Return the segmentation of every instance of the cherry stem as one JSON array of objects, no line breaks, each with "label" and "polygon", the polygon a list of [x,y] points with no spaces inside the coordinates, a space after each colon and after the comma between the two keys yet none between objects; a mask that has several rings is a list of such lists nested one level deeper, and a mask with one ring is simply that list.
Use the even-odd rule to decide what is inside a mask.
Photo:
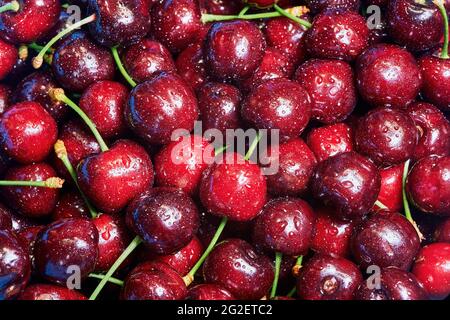
[{"label": "cherry stem", "polygon": [[213,249],[214,248],[228,221],[228,217],[223,217],[213,237],[208,246],[200,258],[194,266],[189,272],[187,275],[183,277],[183,281],[185,282],[186,286],[189,286],[193,281],[196,273],[202,265]]},{"label": "cherry stem", "polygon": [[[108,282],[121,286],[125,285],[124,284],[124,281],[113,277],[110,277],[108,280]],[[92,273],[88,275],[88,277],[98,279],[104,279],[105,277],[106,276],[102,274],[98,274]]]},{"label": "cherry stem", "polygon": [[14,0],[14,1],[11,2],[0,7],[0,13],[6,12],[8,11],[12,11],[16,12],[19,11],[20,7],[20,6],[19,2]]},{"label": "cherry stem", "polygon": [[142,242],[141,238],[137,236],[136,236],[128,246],[119,257],[110,268],[89,298],[89,300],[95,300],[106,284],[111,278],[112,276],[120,266],[126,259]]},{"label": "cherry stem", "polygon": [[54,146],[54,149],[57,156],[62,162],[66,168],[75,184],[79,192],[90,212],[92,218],[97,218],[98,214],[85,195],[79,186],[77,179],[77,176],[75,170],[70,161],[68,157],[68,154],[63,141],[58,139]]},{"label": "cherry stem", "polygon": [[246,6],[239,12],[238,16],[241,17],[245,15],[250,8],[250,6]]},{"label": "cherry stem", "polygon": [[275,273],[272,287],[271,291],[270,296],[271,299],[275,297],[278,284],[280,270],[282,258],[282,253],[278,252],[276,252],[275,257]]},{"label": "cherry stem", "polygon": [[121,61],[120,57],[118,53],[117,47],[112,47],[111,50],[113,57],[119,70],[122,75],[130,85],[130,86],[135,87],[136,87],[137,83],[133,80],[124,67]]},{"label": "cherry stem", "polygon": [[[39,53],[40,51],[44,49],[44,46],[42,46],[36,43],[30,43],[32,44],[28,44],[28,48],[32,49]],[[52,49],[50,47],[46,52],[47,54],[51,54],[52,53]]]},{"label": "cherry stem", "polygon": [[90,129],[95,137],[100,146],[101,150],[104,152],[109,150],[105,142],[98,131],[95,125],[92,121],[80,107],[75,104],[72,100],[65,95],[64,90],[60,88],[50,89],[49,94],[53,100],[60,101],[64,103],[74,110],[83,120]]},{"label": "cherry stem", "polygon": [[388,209],[388,207],[382,203],[378,200],[373,203],[381,209],[384,210]]},{"label": "cherry stem", "polygon": [[448,53],[449,39],[449,22],[447,12],[442,0],[434,0],[435,5],[437,6],[443,18],[444,24],[444,42],[440,57],[443,59],[448,59],[450,58]]},{"label": "cherry stem", "polygon": [[274,7],[277,11],[273,12],[269,12],[253,14],[225,15],[202,14],[201,21],[204,23],[219,21],[242,20],[250,20],[259,19],[280,17],[284,16],[294,21],[307,28],[309,28],[313,25],[311,23],[303,19],[296,17],[289,12],[297,11],[295,10],[300,7],[295,7],[285,10],[275,5]]},{"label": "cherry stem", "polygon": [[295,285],[287,295],[287,297],[293,297],[296,292],[296,287]]},{"label": "cherry stem", "polygon": [[41,50],[36,57],[33,58],[32,63],[33,67],[36,69],[40,68],[42,65],[44,60],[44,56],[47,51],[59,40],[66,35],[70,33],[74,30],[79,28],[84,25],[92,22],[96,20],[96,16],[97,15],[93,14],[69,26],[65,29],[60,32],[47,43]]},{"label": "cherry stem", "polygon": [[404,167],[402,179],[402,194],[404,209],[405,215],[408,220],[413,223],[414,221],[412,217],[408,201],[406,193],[406,182],[409,169],[410,160],[407,160],[404,165]]},{"label": "cherry stem", "polygon": [[256,137],[253,141],[248,150],[244,158],[244,160],[249,160],[253,153],[257,147],[259,142],[262,137],[262,135],[258,133],[257,133]]},{"label": "cherry stem", "polygon": [[56,177],[51,177],[43,181],[20,181],[4,180],[0,180],[0,186],[10,186],[29,187],[42,187],[54,189],[58,189],[62,188],[64,181],[63,179]]}]

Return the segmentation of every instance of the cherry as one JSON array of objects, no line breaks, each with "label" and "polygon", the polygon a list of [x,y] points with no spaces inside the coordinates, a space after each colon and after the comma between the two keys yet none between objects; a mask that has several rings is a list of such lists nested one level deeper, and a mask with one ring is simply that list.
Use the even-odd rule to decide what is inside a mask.
[{"label": "cherry", "polygon": [[306,263],[300,270],[299,276],[297,280],[297,294],[301,299],[310,300],[351,300],[353,295],[359,284],[363,279],[361,274],[357,267],[350,261],[343,258],[316,254],[313,258]]},{"label": "cherry", "polygon": [[450,122],[434,105],[423,102],[416,102],[410,104],[407,109],[408,114],[413,120],[419,131],[420,137],[413,154],[413,159],[418,160],[424,157],[434,154],[434,155],[445,156],[450,155]]},{"label": "cherry", "polygon": [[18,295],[28,282],[31,272],[31,266],[28,251],[24,247],[22,242],[12,231],[0,230],[0,280],[0,300],[11,299]]},{"label": "cherry", "polygon": [[34,246],[35,270],[44,278],[52,282],[64,285],[72,273],[70,271],[70,267],[75,265],[79,267],[79,274],[83,280],[88,274],[94,270],[98,255],[98,232],[94,224],[90,220],[81,218],[74,218],[53,222],[40,232]]},{"label": "cherry", "polygon": [[151,9],[152,27],[152,35],[170,50],[174,53],[180,52],[197,39],[201,27],[200,14],[200,9],[196,0],[163,0],[154,4]]},{"label": "cherry", "polygon": [[95,124],[100,134],[105,138],[111,138],[119,136],[125,132],[126,127],[123,115],[123,111],[127,102],[129,90],[123,85],[117,82],[104,80],[93,83],[83,93],[79,102],[80,107]]},{"label": "cherry", "polygon": [[279,2],[279,0],[242,0],[249,5],[254,6],[258,8],[266,8],[271,7],[275,4]]},{"label": "cherry", "polygon": [[426,56],[418,60],[419,65],[423,79],[423,85],[421,89],[423,94],[429,102],[434,104],[443,111],[450,111],[450,59],[443,59],[433,56]]},{"label": "cherry", "polygon": [[74,92],[83,92],[87,87],[95,82],[102,80],[109,80],[113,79],[115,71],[115,67],[113,58],[111,54],[107,49],[96,44],[91,41],[84,32],[80,31],[72,33],[68,36],[59,44],[54,53],[52,63],[52,67],[55,78],[64,88]]},{"label": "cherry", "polygon": [[413,266],[412,272],[423,285],[430,296],[434,299],[445,299],[450,293],[450,244],[446,243],[433,243],[422,248],[417,257],[414,265]]},{"label": "cherry", "polygon": [[298,138],[294,138],[282,143],[278,146],[271,145],[271,153],[269,156],[270,165],[273,166],[278,165],[278,170],[274,174],[266,176],[268,189],[271,194],[279,196],[289,195],[294,196],[305,193],[309,186],[310,181],[317,163],[316,158],[313,153],[302,139]]},{"label": "cherry", "polygon": [[127,210],[127,221],[130,228],[141,237],[147,247],[153,252],[157,254],[171,254],[187,245],[192,239],[198,229],[199,223],[199,215],[197,207],[190,197],[180,190],[173,188],[156,188],[144,193],[132,201]]},{"label": "cherry", "polygon": [[21,239],[23,243],[27,247],[29,251],[30,259],[32,266],[34,263],[34,256],[33,254],[34,250],[34,246],[39,233],[46,227],[43,225],[39,225],[37,226],[32,226],[25,228],[16,234],[21,238]]},{"label": "cherry", "polygon": [[428,295],[421,284],[417,280],[413,274],[394,267],[381,269],[380,278],[380,288],[369,288],[367,280],[363,282],[353,296],[357,300],[428,300]]},{"label": "cherry", "polygon": [[306,254],[310,246],[315,219],[315,215],[308,203],[300,199],[288,198],[279,198],[270,201],[256,218],[254,223],[253,232],[253,241],[257,246],[269,251],[279,252],[286,255],[298,256]]},{"label": "cherry", "polygon": [[55,221],[61,220],[69,218],[89,218],[89,212],[83,199],[77,191],[71,191],[73,190],[61,194],[57,202],[54,210],[52,214],[52,220]]},{"label": "cherry", "polygon": [[13,45],[2,40],[0,40],[0,80],[3,80],[13,68],[16,62],[18,56],[18,52],[17,48]]},{"label": "cherry", "polygon": [[9,211],[4,205],[0,203],[0,230],[12,230],[12,223],[11,214]]},{"label": "cherry", "polygon": [[331,10],[318,14],[314,19],[312,27],[305,33],[305,43],[307,51],[312,57],[321,58],[340,59],[348,61],[354,60],[368,46],[369,30],[364,19],[357,12],[347,11]]},{"label": "cherry", "polygon": [[[34,43],[29,44],[28,48],[32,49],[34,48],[37,50],[41,49],[39,47],[35,46],[35,44],[42,45],[40,44],[44,45],[62,31],[68,28],[73,21],[71,21],[71,14],[68,13],[72,11],[63,8],[59,13],[58,19],[57,21],[49,31],[48,31]],[[75,1],[68,1],[69,3],[73,3]]]},{"label": "cherry", "polygon": [[131,200],[151,186],[153,182],[153,168],[151,160],[144,148],[132,141],[128,140],[119,140],[114,143],[110,149],[99,154],[90,155],[83,159],[77,167],[78,182],[82,190],[97,208],[103,212],[108,213],[116,213],[123,209]]},{"label": "cherry", "polygon": [[[35,187],[27,186],[12,186],[2,188],[2,194],[4,198],[8,200],[11,206],[26,216],[32,218],[38,218],[50,215],[55,208],[59,192],[56,188]],[[56,172],[52,167],[45,163],[36,163],[32,164],[14,167],[10,167],[5,174],[5,180],[26,181],[43,181],[56,176]]]},{"label": "cherry", "polygon": [[188,294],[188,299],[191,300],[237,300],[229,291],[218,285],[212,284],[199,284],[189,289]]},{"label": "cherry", "polygon": [[228,84],[212,82],[208,82],[199,88],[197,94],[198,100],[198,104],[200,111],[200,118],[202,121],[203,130],[216,129],[225,134],[227,129],[237,129],[241,127],[240,112],[240,105],[242,98],[241,92],[235,87]]},{"label": "cherry", "polygon": [[306,3],[307,7],[315,14],[323,11],[330,10],[339,10],[343,11],[350,10],[356,12],[358,12],[361,4],[361,0],[307,0]]},{"label": "cherry", "polygon": [[193,135],[186,137],[182,137],[176,141],[171,142],[158,152],[154,159],[155,175],[156,185],[166,187],[173,187],[178,188],[189,194],[196,194],[198,190],[201,177],[203,172],[214,159],[214,147],[209,141],[199,136]]},{"label": "cherry", "polygon": [[267,292],[272,284],[274,276],[272,264],[269,258],[263,255],[256,253],[252,246],[246,242],[240,239],[229,239],[222,242],[216,246],[206,260],[203,267],[203,272],[206,283],[210,283],[222,286],[238,299],[253,300],[262,298]]},{"label": "cherry", "polygon": [[382,211],[371,216],[357,227],[353,235],[351,247],[354,258],[361,268],[365,269],[371,265],[376,265],[382,268],[393,266],[404,270],[408,270],[420,248],[420,240],[414,226],[402,215],[387,211]]},{"label": "cherry", "polygon": [[[381,186],[377,201],[385,206],[391,211],[397,212],[403,207],[402,200],[402,187],[403,189],[402,180],[404,167],[404,163],[398,165],[385,168],[379,170],[381,178]],[[375,203],[374,208],[375,209],[377,205]]]},{"label": "cherry", "polygon": [[166,264],[158,262],[146,262],[141,264],[140,264],[130,272],[125,281],[122,293],[122,299],[127,300],[180,300],[185,298],[187,294],[187,289],[182,279],[175,270]]},{"label": "cherry", "polygon": [[11,98],[11,88],[3,84],[0,84],[0,115],[2,115],[6,110],[9,107]]},{"label": "cherry", "polygon": [[149,80],[154,76],[160,72],[176,72],[175,62],[173,60],[171,54],[166,47],[163,46],[160,42],[145,38],[134,44],[127,47],[123,54],[123,59],[125,68],[131,77],[132,78],[139,83]]},{"label": "cherry", "polygon": [[3,81],[10,85],[14,85],[21,81],[26,76],[33,72],[32,61],[31,56],[28,51],[27,47],[23,46],[19,46],[19,52],[16,56],[15,62],[11,70]]},{"label": "cherry", "polygon": [[266,45],[263,34],[253,22],[240,20],[230,21],[214,23],[211,27],[207,35],[205,42],[205,56],[206,64],[211,75],[220,80],[239,80],[247,78],[253,74],[260,64],[263,58]]},{"label": "cherry", "polygon": [[55,143],[57,136],[57,125],[55,121],[45,109],[38,102],[21,102],[12,106],[1,116],[0,127],[0,144],[6,154],[21,163],[25,164],[44,160],[47,156]]},{"label": "cherry", "polygon": [[332,209],[335,216],[345,219],[359,218],[366,214],[373,205],[377,198],[380,189],[381,179],[377,168],[371,161],[355,152],[345,152],[330,158],[318,164],[316,171],[312,178],[312,193],[317,199]]},{"label": "cherry", "polygon": [[10,229],[16,233],[20,233],[28,228],[34,227],[37,226],[37,222],[34,220],[26,217],[18,213],[14,212],[2,204],[0,202],[0,211],[4,215],[9,217],[11,221],[11,226],[13,227]]},{"label": "cherry", "polygon": [[333,216],[332,212],[329,210],[324,208],[320,208],[315,210],[317,214],[311,241],[311,249],[320,254],[329,254],[344,257],[350,257],[350,242],[351,236],[355,227],[355,222],[341,220]]},{"label": "cherry", "polygon": [[239,13],[243,7],[242,0],[201,0],[199,1],[202,11],[206,11],[207,13],[221,15],[230,15]]},{"label": "cherry", "polygon": [[356,74],[357,86],[363,99],[370,104],[376,106],[389,106],[395,108],[403,108],[415,99],[419,92],[422,82],[422,77],[420,71],[414,58],[408,51],[395,45],[389,44],[376,44],[365,51],[359,56],[356,62]]},{"label": "cherry", "polygon": [[314,154],[319,163],[320,162],[338,154],[346,152],[353,151],[354,147],[353,138],[353,130],[347,124],[341,123],[314,128],[308,133],[307,140],[307,145]]},{"label": "cherry", "polygon": [[74,290],[69,289],[65,287],[61,286],[46,284],[34,284],[25,288],[22,292],[18,297],[18,300],[29,300],[33,301],[42,300],[86,300],[86,297],[80,293]]},{"label": "cherry", "polygon": [[406,183],[406,187],[409,198],[414,205],[422,211],[428,213],[433,214],[450,215],[450,181],[448,178],[448,173],[450,169],[450,156],[440,157],[432,155],[421,159],[415,164],[409,173]]},{"label": "cherry", "polygon": [[148,4],[146,0],[89,0],[87,11],[88,15],[95,14],[96,18],[95,22],[89,25],[89,30],[91,35],[99,44],[110,47],[129,44],[137,41],[144,37],[149,32],[151,22]]},{"label": "cherry", "polygon": [[12,99],[16,102],[29,101],[33,101],[38,103],[45,108],[54,119],[59,122],[67,115],[68,108],[63,104],[61,102],[52,100],[48,94],[51,89],[57,88],[57,85],[50,72],[37,71],[25,77],[21,81],[16,87]]},{"label": "cherry", "polygon": [[418,133],[414,121],[404,111],[395,109],[385,108],[378,108],[367,113],[359,122],[355,131],[355,139],[356,149],[362,154],[367,156],[380,165],[388,166],[402,163],[413,156],[418,138]]},{"label": "cherry", "polygon": [[445,242],[450,243],[450,218],[447,218],[439,224],[434,233],[434,239],[432,239],[436,242]]},{"label": "cherry", "polygon": [[139,137],[152,144],[165,144],[171,141],[172,132],[176,129],[186,129],[189,133],[194,127],[194,122],[198,116],[198,110],[196,97],[192,91],[184,81],[178,76],[173,74],[161,73],[150,80],[143,83],[134,88],[130,94],[128,103],[125,108],[125,117],[129,126]]},{"label": "cherry", "polygon": [[422,51],[434,48],[440,41],[443,35],[443,28],[441,27],[443,23],[443,19],[436,5],[430,2],[417,2],[413,0],[394,0],[389,2],[387,10],[386,9],[389,29],[389,34],[396,42],[410,50],[417,51]]},{"label": "cherry", "polygon": [[356,90],[354,84],[354,79],[351,67],[348,63],[342,61],[328,60],[310,59],[298,68],[295,75],[295,80],[299,82],[306,90],[310,95],[312,102],[312,118],[324,123],[335,123],[345,120],[353,110],[356,104]]},{"label": "cherry", "polygon": [[178,73],[186,82],[188,84],[196,91],[205,83],[206,83],[209,77],[208,77],[206,69],[202,45],[199,43],[194,43],[181,52],[178,56],[176,62],[176,66]]},{"label": "cherry", "polygon": [[239,154],[233,153],[227,153],[223,158],[219,159],[204,172],[200,184],[200,199],[207,211],[220,217],[225,217],[237,221],[247,221],[252,219],[257,215],[264,205],[266,201],[266,182],[261,170],[258,165],[249,161],[243,159]]},{"label": "cherry", "polygon": [[310,119],[311,109],[311,100],[307,92],[298,83],[285,79],[279,78],[266,81],[252,91],[243,102],[241,112],[243,119],[253,126],[259,129],[279,129],[279,132],[282,137],[295,137],[301,134],[306,127]]},{"label": "cherry", "polygon": [[17,4],[18,8],[15,10],[4,12],[0,14],[0,31],[4,40],[18,44],[21,43],[30,43],[37,40],[48,32],[57,22],[61,8],[59,0],[47,0],[43,1],[39,0],[24,0],[19,2],[8,0],[2,0],[0,3],[0,7],[9,4]]}]

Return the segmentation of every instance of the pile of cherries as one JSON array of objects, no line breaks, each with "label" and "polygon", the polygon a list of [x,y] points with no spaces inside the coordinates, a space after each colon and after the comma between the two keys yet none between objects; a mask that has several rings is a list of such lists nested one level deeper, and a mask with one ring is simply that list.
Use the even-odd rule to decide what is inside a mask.
[{"label": "pile of cherries", "polygon": [[[39,300],[129,299],[134,300],[183,299],[207,300],[236,299],[389,300],[445,299],[450,293],[450,61],[448,53],[448,2],[420,0],[67,0],[0,0],[0,299]],[[225,136],[227,129],[278,129],[281,142],[270,146],[269,163],[280,167],[274,174],[263,175],[265,162],[248,160],[258,153],[259,136],[247,144],[244,155],[226,146],[218,149],[208,137],[193,134],[173,140],[174,130],[193,131],[196,120],[202,121],[203,130],[214,129]],[[73,4],[81,8],[81,19],[72,19]],[[216,157],[212,164],[204,159]]]}]

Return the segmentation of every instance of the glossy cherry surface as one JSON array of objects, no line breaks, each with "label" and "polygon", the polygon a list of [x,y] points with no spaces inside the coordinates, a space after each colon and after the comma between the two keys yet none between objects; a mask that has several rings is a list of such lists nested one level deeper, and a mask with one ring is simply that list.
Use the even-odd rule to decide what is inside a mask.
[{"label": "glossy cherry surface", "polygon": [[203,51],[203,47],[201,43],[194,43],[181,52],[178,56],[176,60],[176,66],[178,74],[180,75],[191,88],[197,91],[200,87],[208,81],[209,77],[207,73]]},{"label": "glossy cherry surface", "polygon": [[434,241],[439,242],[443,242],[450,243],[450,218],[447,218],[440,223],[436,229],[434,233]]},{"label": "glossy cherry surface", "polygon": [[[400,212],[403,206],[402,191],[403,187],[402,180],[404,168],[404,163],[398,165],[385,168],[379,170],[381,178],[381,186],[379,194],[377,200],[387,207],[390,210],[396,212]],[[373,207],[376,208],[376,205]]]},{"label": "glossy cherry surface", "polygon": [[9,43],[2,40],[0,40],[0,80],[3,80],[13,68],[16,62],[18,56],[18,52],[17,48],[13,45]]},{"label": "glossy cherry surface", "polygon": [[306,3],[309,9],[314,13],[318,13],[323,11],[332,9],[345,11],[348,10],[358,12],[361,2],[360,0],[306,0]]},{"label": "glossy cherry surface", "polygon": [[236,300],[233,296],[229,291],[218,285],[212,284],[199,284],[189,289],[188,294],[188,299],[193,300]]},{"label": "glossy cherry surface", "polygon": [[78,191],[73,190],[69,190],[61,194],[57,202],[52,214],[52,220],[55,221],[70,218],[89,218],[89,212],[86,204],[83,199],[80,195]]},{"label": "glossy cherry surface", "polygon": [[423,79],[423,85],[421,90],[425,97],[443,111],[450,111],[450,59],[442,59],[435,56],[426,56],[418,60],[419,65]]},{"label": "glossy cherry surface", "polygon": [[0,115],[4,113],[10,104],[11,94],[11,89],[10,87],[3,84],[0,84]]},{"label": "glossy cherry surface", "polygon": [[87,300],[87,298],[82,294],[75,290],[71,290],[65,287],[61,286],[46,284],[34,284],[29,286],[18,296],[18,300],[27,300],[31,301],[48,300]]}]

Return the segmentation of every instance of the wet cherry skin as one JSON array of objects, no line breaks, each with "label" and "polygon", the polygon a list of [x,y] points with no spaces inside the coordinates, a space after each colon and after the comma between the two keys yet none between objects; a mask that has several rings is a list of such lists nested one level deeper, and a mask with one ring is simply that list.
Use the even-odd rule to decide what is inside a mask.
[{"label": "wet cherry skin", "polygon": [[[401,164],[389,167],[383,168],[379,170],[381,178],[381,186],[380,191],[378,195],[378,201],[385,205],[390,211],[399,212],[402,208],[403,204],[402,195],[402,179],[404,167],[403,162]],[[374,209],[378,208],[375,204]]]},{"label": "wet cherry skin", "polygon": [[201,43],[194,43],[189,46],[179,54],[176,60],[176,67],[178,75],[182,77],[185,81],[192,89],[196,91],[204,84],[208,81],[209,77],[207,73],[203,51],[203,47]]},{"label": "wet cherry skin", "polygon": [[344,11],[346,10],[350,10],[358,12],[361,2],[360,0],[306,0],[306,3],[309,9],[315,14],[324,11],[332,9],[340,10]]},{"label": "wet cherry skin", "polygon": [[59,198],[53,211],[52,216],[52,220],[55,221],[70,218],[88,218],[89,212],[85,202],[77,190],[70,190],[62,193]]},{"label": "wet cherry skin", "polygon": [[418,60],[419,65],[423,79],[423,84],[421,91],[428,101],[434,104],[443,111],[450,111],[450,59],[444,59],[434,56],[426,56]]},{"label": "wet cherry skin", "polygon": [[2,40],[0,40],[0,80],[3,80],[13,68],[16,62],[18,56],[18,52],[17,48],[13,45],[9,43]]},{"label": "wet cherry skin", "polygon": [[74,290],[71,290],[63,286],[60,286],[48,284],[33,284],[27,287],[26,287],[18,297],[18,300],[27,300],[31,301],[46,300],[87,300],[87,298],[82,294]]},{"label": "wet cherry skin", "polygon": [[191,300],[236,300],[233,296],[229,291],[218,285],[212,284],[199,284],[189,289],[188,294],[188,299]]},{"label": "wet cherry skin", "polygon": [[450,218],[447,218],[440,223],[436,229],[434,233],[434,241],[437,242],[443,242],[450,243]]},{"label": "wet cherry skin", "polygon": [[10,104],[11,96],[11,89],[9,86],[2,84],[0,84],[0,115],[4,113]]}]

